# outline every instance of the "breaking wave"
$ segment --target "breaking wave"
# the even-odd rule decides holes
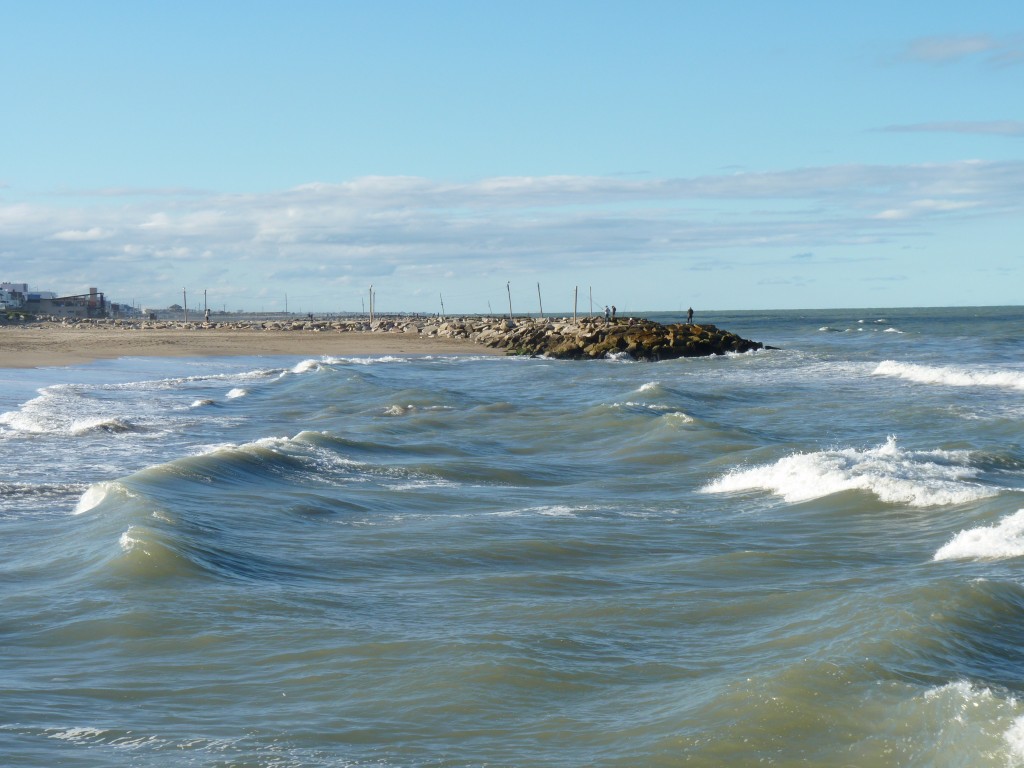
[[[864,450],[851,448],[792,454],[771,464],[733,470],[700,488],[703,493],[732,493],[754,491],[767,491],[789,502],[802,502],[852,490],[870,491],[882,502],[922,507],[963,503],[994,496],[999,492],[973,481],[981,471],[969,464],[969,453],[964,451],[908,451],[900,448],[893,436],[877,447]]]

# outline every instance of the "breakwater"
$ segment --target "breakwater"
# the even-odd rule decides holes
[[[140,331],[169,330],[323,333],[387,333],[470,340],[488,347],[505,350],[508,354],[582,360],[621,356],[647,361],[739,353],[768,348],[762,342],[749,340],[710,324],[664,324],[642,318],[623,318],[611,321],[600,318],[547,318],[386,316],[372,320],[365,318],[247,320],[232,322],[195,322],[111,319],[51,320],[66,326],[98,326]]]

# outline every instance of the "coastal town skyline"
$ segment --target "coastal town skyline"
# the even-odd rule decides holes
[[[0,0],[10,30],[0,60],[18,76],[5,85],[7,119],[0,126],[0,277],[69,295],[99,285],[108,296],[143,306],[168,306],[205,291],[227,310],[361,312],[372,285],[382,311],[466,313],[536,311],[539,283],[545,305],[556,311],[589,301],[640,311],[712,310],[1016,304],[1021,275],[1024,110],[1017,97],[1024,72],[1024,33],[1015,4],[989,1],[962,8],[871,2],[843,9],[806,3],[505,3],[433,2],[250,4],[18,3]]]

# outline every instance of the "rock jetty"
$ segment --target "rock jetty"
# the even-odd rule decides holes
[[[467,339],[488,347],[506,350],[507,354],[581,360],[618,357],[649,361],[739,353],[771,348],[708,324],[663,324],[643,318],[623,318],[609,322],[602,318],[545,318],[392,316],[388,315],[370,321],[366,318],[350,317],[315,319],[242,320],[230,322],[198,322],[94,319],[86,320],[50,320],[65,326],[103,326],[139,331],[171,329],[215,332],[222,331],[320,333],[396,333],[455,339]]]
[[[496,328],[486,329],[468,337],[489,346],[503,348],[512,354],[579,360],[624,356],[637,360],[655,361],[685,357],[720,355],[730,352],[741,353],[765,348],[762,343],[745,339],[712,325],[682,324],[664,325],[647,319],[629,319],[612,322],[590,318],[583,320],[553,320],[501,321]]]

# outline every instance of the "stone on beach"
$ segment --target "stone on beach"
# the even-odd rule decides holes
[[[67,327],[95,326],[131,330],[170,330],[315,333],[381,333],[441,339],[468,340],[509,354],[580,360],[625,356],[638,360],[649,361],[739,353],[767,348],[763,343],[746,339],[710,324],[663,324],[644,318],[621,318],[611,323],[601,318],[567,318],[449,317],[388,316],[374,319],[372,323],[362,318],[340,318],[321,320],[243,320],[232,322],[195,322],[106,319],[98,320],[51,320],[52,324]]]

